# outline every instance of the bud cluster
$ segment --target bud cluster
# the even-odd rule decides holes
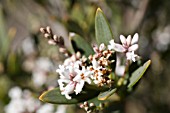
[[[65,55],[66,56],[70,56],[70,53],[68,51],[65,47],[64,42],[64,38],[61,36],[54,35],[51,28],[48,26],[45,28],[41,27],[40,30],[40,31],[44,36],[47,40],[48,38],[48,44],[53,45],[58,45],[59,47],[59,51]]]
[[[82,104],[80,104],[80,108],[84,109],[87,113],[91,113],[96,111],[97,109],[96,108],[97,106],[93,103],[89,103],[86,101]]]

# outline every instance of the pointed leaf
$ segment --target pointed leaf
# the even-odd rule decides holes
[[[73,48],[75,51],[75,52],[79,51],[80,52],[86,56],[90,56],[89,55],[94,53],[93,49],[92,48],[89,44],[90,43],[85,42],[87,41],[83,39],[80,35],[73,33],[71,33],[70,38]]]
[[[151,62],[150,60],[148,61],[142,66],[137,69],[137,70],[133,72],[131,77],[130,78],[130,82],[128,86],[128,88],[132,88],[140,79],[143,75],[149,66]]]
[[[100,8],[98,8],[96,13],[95,20],[95,30],[97,43],[99,44],[103,43],[107,45],[112,38],[113,40],[113,35],[110,27],[107,20],[106,20],[105,16]]]
[[[98,95],[98,99],[101,100],[105,100],[110,97],[110,96],[116,92],[117,88],[114,88],[114,89],[103,92]]]
[[[56,104],[73,104],[81,102],[86,101],[93,98],[99,94],[99,92],[94,91],[90,90],[86,91],[82,91],[81,93],[77,95],[73,94],[71,95],[72,99],[70,100],[66,99],[64,95],[61,95],[61,92],[59,88],[55,88],[55,89],[50,90],[43,93],[39,98],[40,100],[46,102]]]

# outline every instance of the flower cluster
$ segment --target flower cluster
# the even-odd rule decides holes
[[[39,101],[34,99],[31,95],[31,92],[27,90],[22,91],[19,87],[16,87],[12,88],[9,92],[9,96],[11,99],[10,103],[6,106],[5,111],[7,113],[22,113],[26,112],[31,113],[35,112],[40,106],[40,102]]]
[[[57,69],[58,74],[59,72],[60,77],[58,81],[60,90],[61,90],[61,94],[64,95],[67,99],[71,99],[70,93],[71,94],[75,93],[76,95],[80,93],[83,89],[85,83],[91,84],[95,84],[100,87],[106,85],[110,87],[111,87],[114,82],[114,81],[109,75],[115,70],[111,67],[113,66],[116,59],[114,59],[115,52],[117,52],[125,54],[126,60],[136,62],[134,61],[138,60],[138,55],[134,53],[138,48],[138,43],[137,45],[138,39],[138,34],[136,33],[133,37],[132,39],[130,35],[126,38],[122,35],[120,35],[120,39],[122,44],[118,44],[113,41],[115,40],[111,40],[109,45],[100,44],[99,47],[95,45],[93,48],[95,54],[91,55],[87,58],[81,55],[79,52],[74,55],[73,55],[65,60],[63,65],[59,65],[59,69]]]
[[[71,94],[74,92],[77,94],[79,94],[82,90],[82,89],[85,83],[86,82],[90,84],[91,82],[90,78],[89,78],[92,73],[90,73],[92,72],[85,67],[81,65],[83,64],[79,61],[74,61],[76,62],[72,62],[68,65],[59,65],[59,69],[57,69],[57,71],[60,75],[60,79],[58,81],[60,87],[61,93],[61,94],[65,95],[67,99],[71,99],[72,98],[68,95]]]
[[[111,81],[108,76],[112,71],[111,68],[108,67],[114,62],[113,58],[112,60],[109,59],[113,53],[114,52],[107,49],[106,50],[106,46],[102,43],[99,47],[95,46],[93,48],[95,52],[95,54],[94,55],[90,55],[89,58],[90,61],[92,65],[89,66],[91,71],[93,72],[93,76],[92,74],[91,78],[95,84],[99,85],[97,86],[102,86],[106,84],[110,84],[111,82]]]
[[[19,87],[14,87],[10,89],[9,94],[8,94],[11,99],[11,100],[7,106],[5,108],[5,112],[8,113],[65,113],[66,109],[66,106],[60,105],[59,105],[57,110],[56,111],[54,105],[50,104],[41,104],[40,101],[33,97],[31,92],[28,90],[23,90]],[[60,109],[61,107],[62,109],[62,110]]]

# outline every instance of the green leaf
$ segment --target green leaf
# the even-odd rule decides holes
[[[89,44],[90,43],[85,42],[87,41],[83,39],[80,35],[73,33],[71,33],[70,38],[73,48],[75,51],[75,52],[79,51],[80,53],[86,55],[84,56],[89,56],[89,55],[94,53],[93,49],[92,48]]]
[[[133,72],[131,77],[130,78],[130,83],[128,84],[128,88],[132,88],[141,78],[142,77],[149,66],[151,62],[151,60],[148,60],[144,65],[140,67],[135,71]]]
[[[99,8],[98,8],[96,13],[95,20],[95,27],[96,39],[98,44],[104,43],[104,44],[108,45],[110,40],[113,39],[113,35],[110,27],[107,20],[106,19],[101,9]]]
[[[95,97],[99,94],[99,92],[90,90],[85,90],[81,92],[81,93],[77,95],[73,94],[71,94],[72,99],[70,100],[66,99],[64,95],[61,95],[61,92],[59,88],[55,88],[55,89],[50,90],[43,93],[39,98],[41,101],[55,104],[73,104],[81,102],[86,101]]]
[[[3,55],[3,57],[7,57],[6,56],[8,52],[9,46],[9,39],[5,30],[6,30],[5,27],[5,21],[3,13],[3,10],[1,4],[0,5],[0,47],[1,55]]]
[[[109,87],[108,86],[104,86],[100,87],[95,84],[89,84],[91,85],[87,84],[85,85],[85,89],[90,90],[97,91],[101,92],[109,90]]]
[[[114,88],[114,89],[103,92],[98,95],[98,99],[101,100],[105,100],[110,97],[110,96],[116,92],[117,88]]]

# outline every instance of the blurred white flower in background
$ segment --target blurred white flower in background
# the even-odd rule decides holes
[[[41,104],[39,100],[38,99],[33,97],[32,93],[28,90],[23,90],[19,87],[14,87],[10,89],[9,94],[8,94],[11,99],[11,100],[7,106],[6,104],[5,110],[4,108],[5,112],[6,113],[66,113],[67,106],[63,105],[61,105],[57,106],[57,110],[55,110],[55,106],[52,104]]]
[[[39,87],[43,85],[47,82],[47,73],[48,73],[53,70],[54,67],[52,63],[49,58],[42,57],[38,59],[37,59],[32,73],[33,77],[32,76],[33,82],[35,85],[35,86]]]
[[[45,104],[43,105],[38,109],[36,113],[54,113],[54,106],[51,104]]]
[[[31,113],[35,112],[39,107],[40,105],[40,101],[33,98],[30,91],[26,90],[22,91],[21,88],[17,87],[12,88],[9,92],[9,97],[11,97],[11,101],[10,102],[5,108],[5,112],[8,113],[22,113],[26,112]],[[18,96],[15,95],[19,94],[18,95]]]
[[[28,55],[30,55],[36,52],[36,49],[35,48],[33,39],[29,37],[28,37],[24,39],[21,46],[24,54],[27,56]]]
[[[169,45],[170,45],[170,25],[168,25],[163,29],[159,28],[153,33],[152,37],[155,42],[156,48],[160,51],[166,51],[167,50]],[[156,37],[156,41],[155,39]]]
[[[56,112],[54,113],[66,113],[67,106],[65,105],[59,105],[57,108]]]
[[[10,90],[8,93],[9,97],[12,99],[21,98],[22,96],[22,92],[21,88],[17,87],[15,87],[11,89]]]

